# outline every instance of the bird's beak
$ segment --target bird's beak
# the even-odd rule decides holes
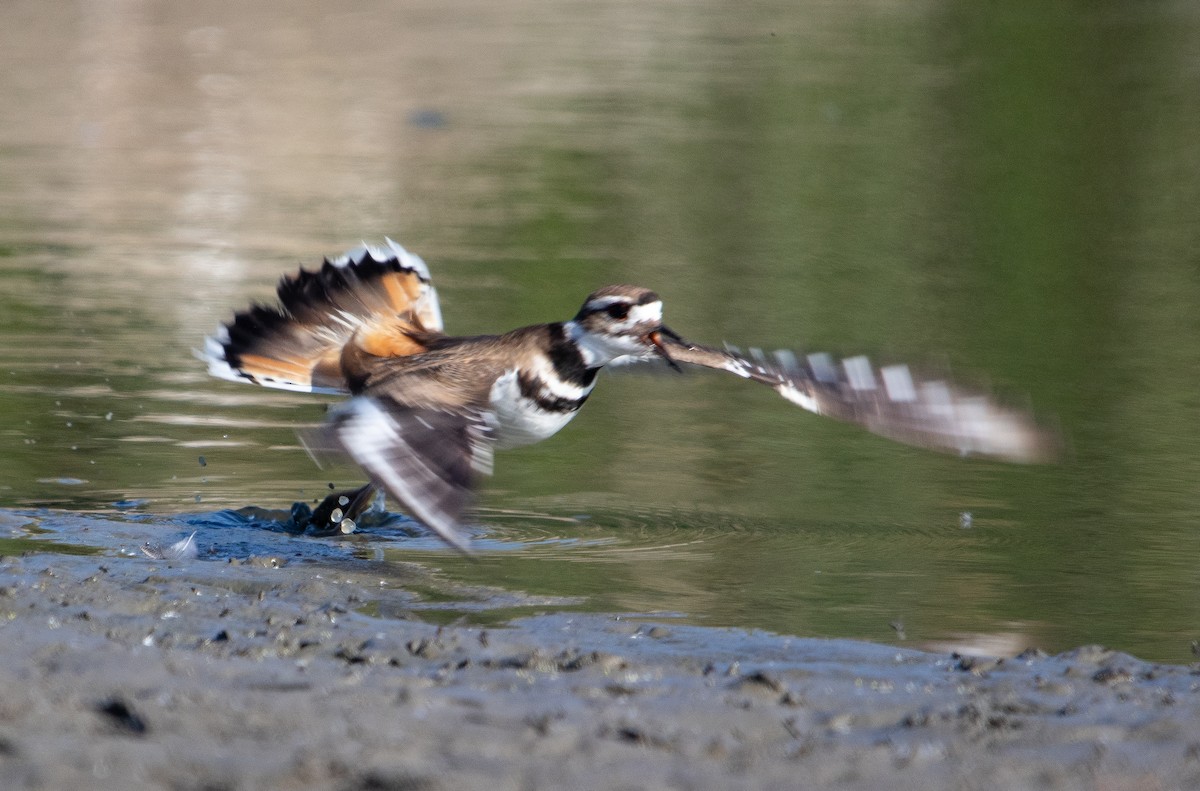
[[[655,352],[659,355],[675,370],[681,372],[682,370],[669,353],[664,342],[664,338],[673,342],[686,345],[682,338],[676,333],[668,328],[664,324],[657,329],[646,336],[646,340],[653,346]]]

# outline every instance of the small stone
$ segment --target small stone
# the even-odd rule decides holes
[[[338,504],[343,507],[349,504],[350,501],[348,497],[343,495],[338,498]]]
[[[741,676],[733,685],[738,688],[759,687],[774,693],[781,694],[787,690],[783,681],[773,674],[759,670]]]
[[[124,701],[118,698],[113,698],[96,704],[95,710],[106,718],[117,729],[132,735],[144,735],[148,729],[146,722]]]
[[[1126,669],[1119,667],[1107,667],[1099,670],[1092,677],[1096,683],[1111,685],[1127,683],[1133,680],[1132,674]]]
[[[340,532],[347,535],[354,532],[356,528],[356,525],[354,521],[350,519],[343,519],[339,526]]]
[[[339,523],[342,519],[344,514],[341,508],[336,508],[332,511],[330,519],[332,523]]]

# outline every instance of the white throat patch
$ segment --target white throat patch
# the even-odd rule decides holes
[[[662,319],[662,301],[655,301],[642,305],[632,306],[626,318],[622,320],[612,320],[604,332],[591,332],[572,319],[564,325],[569,338],[577,344],[585,364],[589,367],[601,367],[618,358],[627,356],[648,357],[655,353],[638,335],[627,334],[640,325],[659,325]],[[606,297],[591,301],[591,306],[600,306],[622,300]]]
[[[603,332],[592,332],[573,320],[566,322],[564,326],[569,338],[576,343],[587,367],[600,367],[620,357],[631,356],[637,357],[650,356],[654,353],[638,336],[629,333],[640,325],[661,325],[663,304],[657,300],[643,305],[632,305],[625,319],[611,319]],[[589,301],[587,308],[600,309],[610,304],[625,301],[623,297],[607,296]]]

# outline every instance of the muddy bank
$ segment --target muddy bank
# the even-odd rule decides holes
[[[1188,788],[1200,786],[1200,678],[1191,668],[1153,665],[1099,648],[1082,648],[1054,658],[1032,653],[1004,661],[965,659],[855,642],[811,640],[655,622],[642,618],[549,613],[497,628],[432,624],[415,590],[429,591],[439,584],[426,570],[327,555],[236,556],[235,546],[227,558],[204,553],[198,560],[163,561],[124,548],[97,555],[9,554],[0,563],[0,788],[340,789],[775,788]]]

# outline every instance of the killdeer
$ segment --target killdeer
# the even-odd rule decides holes
[[[677,369],[681,363],[720,370],[772,387],[787,400],[811,412],[854,423],[895,440],[932,449],[1025,462],[1042,460],[1053,454],[1056,440],[1028,415],[946,382],[920,379],[904,364],[878,368],[862,356],[839,360],[823,354],[741,352],[689,343],[663,325],[663,302],[653,290],[629,285],[606,286],[590,294],[572,320],[526,326],[501,335],[458,337],[445,334],[438,297],[425,262],[388,238],[384,247],[363,246],[279,281],[277,306],[253,305],[207,339],[202,356],[214,377],[294,391],[347,394],[352,398],[332,409],[321,429],[301,433],[301,440],[314,456],[331,451],[347,455],[365,471],[370,482],[358,490],[330,495],[314,512],[314,525],[356,518],[382,488],[455,549],[470,551],[457,523],[470,502],[473,482],[492,471],[493,451],[536,443],[558,432],[576,415],[594,389],[599,370],[615,363],[658,361]]]

